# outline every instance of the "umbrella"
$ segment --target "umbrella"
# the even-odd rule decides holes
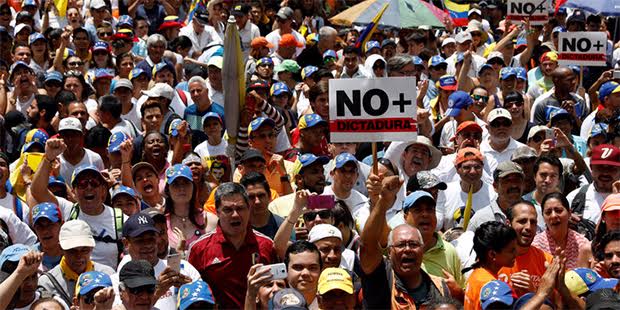
[[[222,79],[224,91],[224,103],[226,130],[229,138],[229,147],[226,152],[232,162],[234,159],[234,153],[239,125],[239,115],[244,106],[245,100],[245,75],[243,62],[244,58],[241,50],[240,37],[234,17],[231,15],[228,20],[228,24],[226,28],[224,42],[224,49],[222,75]]]
[[[605,16],[620,16],[620,0],[599,0],[595,1],[589,0],[568,0],[561,6],[580,9],[589,12],[593,14],[599,14]]]
[[[389,5],[379,23],[379,28],[416,28],[422,25],[426,25],[437,28],[444,28],[443,20],[449,15],[432,4],[421,0],[366,0],[334,16],[330,20],[333,24],[341,26],[361,25],[362,26],[369,24],[387,2]]]

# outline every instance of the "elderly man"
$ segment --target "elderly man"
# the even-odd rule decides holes
[[[124,309],[149,310],[153,308],[158,297],[155,294],[158,282],[155,277],[155,273],[153,268],[148,261],[142,260],[138,260],[129,262],[123,266],[118,275],[119,283],[113,287],[118,288],[120,299]]]
[[[498,163],[510,161],[511,156],[516,149],[524,145],[511,137],[512,116],[508,110],[501,108],[496,108],[489,113],[487,117],[488,124],[487,129],[490,136],[480,144],[480,152],[486,157],[491,158]]]
[[[250,214],[249,201],[245,187],[235,183],[224,183],[217,188],[215,194],[215,206],[219,221],[215,232],[205,235],[196,241],[190,246],[188,260],[200,273],[202,277],[212,288],[219,305],[223,308],[243,308],[247,286],[247,274],[253,263],[270,264],[276,260],[276,255],[273,246],[273,241],[266,236],[249,229]]]
[[[81,220],[71,220],[63,224],[60,230],[59,237],[59,241],[63,254],[60,264],[56,266],[39,278],[38,284],[46,290],[54,293],[62,297],[68,304],[72,303],[78,278],[82,273],[90,271],[99,271],[109,275],[114,274],[114,270],[108,266],[100,264],[91,260],[91,254],[95,246],[95,241],[92,235],[90,226],[85,222]]]
[[[376,204],[371,209],[371,213],[361,237],[362,241],[362,247],[360,253],[360,259],[362,275],[362,285],[364,292],[372,292],[372,294],[364,294],[364,302],[368,308],[375,309],[400,308],[404,307],[414,309],[419,308],[431,300],[444,295],[449,295],[449,290],[445,281],[440,278],[430,275],[421,268],[424,252],[424,241],[419,230],[407,224],[400,225],[390,232],[387,242],[389,258],[383,258],[381,242],[382,230],[376,228],[387,226],[386,213],[393,203],[402,184],[396,175],[383,180],[373,174],[369,183],[382,192]],[[415,300],[411,292],[416,292]]]
[[[135,68],[141,68],[151,80],[152,76],[153,68],[159,63],[164,62],[169,65],[172,66],[167,60],[163,58],[164,52],[167,47],[167,43],[166,39],[162,34],[154,33],[148,37],[147,42],[147,52],[148,56],[143,60],[136,65]]]
[[[307,66],[313,66],[320,67],[323,65],[322,60],[322,56],[325,51],[334,49],[338,33],[333,27],[328,26],[324,26],[319,29],[318,38],[318,42],[311,46],[304,49],[299,55],[296,59],[299,65],[303,68]]]
[[[193,76],[188,82],[189,92],[194,103],[186,108],[184,111],[183,117],[188,123],[193,131],[202,131],[203,127],[203,118],[208,112],[216,112],[220,118],[224,120],[224,109],[222,105],[224,103],[211,102],[208,95],[209,93],[206,82],[201,76]]]

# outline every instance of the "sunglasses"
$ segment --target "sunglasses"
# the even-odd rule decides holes
[[[100,180],[96,179],[84,179],[77,181],[77,185],[76,183],[77,188],[82,190],[87,188],[89,185],[93,188],[96,188],[102,185],[102,183]]]
[[[324,209],[326,210],[314,211],[310,211],[306,212],[303,216],[303,218],[305,222],[309,222],[314,221],[317,215],[322,219],[328,219],[332,217],[333,215],[331,210],[329,209]]]
[[[523,106],[524,102],[522,101],[514,101],[512,102],[504,102],[504,107],[507,108],[508,108],[514,105],[515,106],[519,107]]]
[[[74,61],[70,62],[67,62],[68,66],[71,66],[76,67],[84,65],[84,62],[80,61]]]
[[[108,37],[113,35],[113,33],[111,32],[101,32],[96,34],[98,35],[96,36],[101,37]]]
[[[475,95],[471,95],[471,98],[476,101],[481,100],[485,102],[487,102],[489,100],[489,96],[485,96],[479,95],[473,94]]]
[[[156,287],[154,286],[146,285],[148,286],[143,286],[135,288],[127,288],[130,294],[136,295],[140,295],[141,293],[145,292],[151,295],[155,293]]]
[[[498,120],[491,122],[490,126],[494,128],[505,127],[510,127],[512,124],[512,122],[507,120]]]

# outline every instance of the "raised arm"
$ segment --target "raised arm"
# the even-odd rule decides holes
[[[284,259],[286,250],[288,246],[288,242],[299,217],[303,214],[303,211],[307,204],[307,200],[310,195],[310,192],[306,190],[300,190],[295,193],[295,199],[291,210],[285,220],[280,226],[274,238],[274,246],[276,253],[281,260]]]
[[[45,151],[43,159],[40,163],[37,170],[34,175],[31,186],[32,189],[37,189],[31,191],[32,196],[37,203],[50,202],[58,205],[58,201],[52,192],[48,188],[49,177],[53,160],[63,153],[66,148],[66,146],[63,140],[58,138],[53,138],[48,140],[45,147]]]
[[[132,167],[131,160],[133,152],[133,144],[131,140],[127,140],[122,142],[120,146],[122,160],[121,169],[121,183],[125,186],[129,187],[134,188],[132,173],[131,171]]]

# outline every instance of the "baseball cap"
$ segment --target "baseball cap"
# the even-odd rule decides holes
[[[178,136],[179,132],[178,129],[181,124],[182,124],[183,120],[184,119],[176,118],[178,119],[173,119],[169,125],[168,132],[169,135],[173,137],[174,137]]]
[[[166,29],[177,28],[181,28],[185,25],[183,23],[179,21],[179,17],[175,15],[170,15],[165,17],[163,23],[159,26],[158,31],[162,31]]]
[[[281,7],[276,14],[277,17],[281,19],[289,19],[293,17],[294,13],[294,11],[289,7]]]
[[[163,97],[169,100],[172,100],[174,95],[174,90],[171,86],[166,83],[156,83],[151,89],[144,91],[143,89],[142,94],[143,94],[150,98],[156,98]]]
[[[505,118],[511,121],[513,120],[509,111],[503,108],[497,108],[492,110],[489,114],[487,118],[487,120],[489,124],[495,120],[499,118]]]
[[[302,80],[304,80],[307,78],[311,77],[314,72],[318,71],[318,67],[314,66],[307,66],[302,69],[301,74]]]
[[[29,6],[35,6],[36,8],[37,4],[35,0],[24,0],[22,3],[22,9]]]
[[[328,163],[329,162],[329,158],[325,156],[317,156],[311,153],[306,153],[297,157],[297,158],[294,164],[293,175],[296,175],[300,173],[302,169],[303,169],[315,163],[320,163],[318,164],[324,165]]]
[[[568,111],[564,109],[556,107],[550,106],[548,106],[545,111],[547,121],[551,121],[552,124],[556,121],[564,118],[569,119],[570,115]]]
[[[188,166],[193,163],[203,164],[201,158],[197,154],[193,152],[189,152],[182,161],[182,164]]]
[[[47,40],[44,35],[38,32],[33,32],[29,37],[29,46],[38,40],[42,40],[47,41]]]
[[[473,8],[468,11],[468,17],[472,15],[473,14],[479,14],[477,15],[482,16],[481,10],[477,8]]]
[[[491,64],[497,61],[499,61],[502,63],[500,64],[505,64],[504,59],[504,57],[502,53],[497,51],[492,51],[494,52],[490,52],[487,58],[486,63]]]
[[[513,302],[516,297],[511,287],[506,283],[500,280],[493,280],[484,285],[481,289],[480,294],[480,300],[482,309],[486,309],[492,304],[499,302],[508,307],[512,306]]]
[[[46,142],[49,138],[47,133],[42,129],[30,129],[26,134],[23,148],[23,152],[28,152],[31,146],[35,145],[35,144],[40,146],[44,149]]]
[[[375,48],[380,49],[381,47],[380,43],[377,41],[371,40],[373,41],[368,41],[365,45],[365,50],[367,54],[371,49]]]
[[[456,136],[461,132],[467,130],[474,130],[474,131],[482,133],[483,131],[481,126],[479,125],[474,121],[465,121],[460,124],[459,125],[456,130],[455,135]]]
[[[454,75],[445,75],[441,77],[440,77],[437,83],[437,87],[441,89],[448,90],[457,90],[457,81]]]
[[[22,23],[17,25],[16,25],[14,29],[13,36],[17,36],[18,33],[25,29],[29,32],[28,33],[29,35],[32,30],[31,26],[27,24]]]
[[[63,250],[67,250],[79,247],[95,247],[95,241],[92,235],[91,229],[89,225],[83,220],[76,219],[65,222],[61,227],[59,235],[59,241],[60,245]]]
[[[523,177],[525,176],[521,166],[516,163],[512,161],[504,161],[499,163],[496,169],[493,174],[494,176],[494,180],[497,181],[502,178],[503,178],[512,174],[518,174],[522,176]]]
[[[274,71],[275,73],[284,72],[298,73],[301,69],[301,68],[296,61],[288,59],[286,59],[279,64],[274,67]]]
[[[273,48],[274,46],[273,44],[269,42],[266,38],[261,36],[262,37],[257,37],[252,40],[250,44],[250,46],[254,49],[261,47]]]
[[[490,64],[486,63],[481,66],[480,67],[478,70],[478,74],[483,74],[481,73],[485,70],[493,70],[493,68]]]
[[[430,202],[434,205],[435,203],[435,199],[433,198],[431,194],[426,191],[420,190],[413,192],[406,197],[402,208],[403,212],[407,212],[410,208],[412,208],[416,206],[416,204],[423,202],[423,201]]]
[[[199,302],[206,302],[214,305],[215,301],[211,290],[209,286],[205,281],[201,280],[196,280],[194,282],[182,285],[178,290],[179,310],[185,310],[193,304]]]
[[[153,232],[158,233],[159,231],[155,226],[153,219],[149,216],[141,213],[137,213],[132,215],[124,222],[122,232],[123,237],[127,237],[134,238],[139,236],[147,232]]]
[[[153,266],[146,260],[131,260],[122,267],[119,273],[119,281],[125,284],[129,288],[136,288],[146,286],[154,286],[158,283],[155,277]],[[138,213],[133,216],[139,215]],[[145,218],[150,218],[145,216]]]
[[[514,161],[521,159],[526,159],[535,158],[538,156],[535,150],[532,148],[528,146],[522,146],[520,147],[519,147],[513,152],[511,156],[511,160]]]
[[[593,165],[603,165],[620,166],[620,149],[610,144],[602,144],[595,147],[592,151],[591,159],[590,164]]]
[[[449,37],[445,39],[442,42],[441,47],[443,47],[449,44],[456,44],[456,40],[453,38]]]
[[[191,169],[187,166],[182,164],[175,164],[167,169],[166,172],[166,181],[168,185],[172,184],[173,182],[179,178],[184,178],[191,182],[193,182]]]
[[[130,81],[140,76],[141,75],[145,75],[146,73],[147,72],[140,68],[133,68],[128,77]]]
[[[500,70],[500,78],[501,80],[505,80],[511,77],[515,77],[516,79],[516,72],[511,68],[513,67],[505,67]]]
[[[296,40],[295,36],[291,34],[286,34],[282,35],[279,41],[278,45],[282,47],[295,47],[300,48],[305,47],[303,43]]]
[[[56,81],[62,83],[63,81],[63,77],[61,73],[57,71],[50,71],[52,72],[47,72],[45,75],[45,83],[52,81]]]
[[[472,41],[472,37],[470,33],[467,31],[462,31],[458,33],[457,33],[455,37],[455,41],[460,44],[461,44],[467,41]]]
[[[436,187],[440,190],[446,190],[447,184],[439,179],[436,175],[429,171],[418,171],[414,176],[410,177],[406,185],[406,190],[409,192],[413,192],[421,190],[427,190]]]
[[[117,28],[122,26],[126,26],[130,28],[133,28],[133,19],[128,15],[122,15],[118,17]]]
[[[104,51],[109,52],[109,45],[107,42],[103,41],[99,41],[95,43],[92,49],[93,52],[98,51]]]
[[[566,29],[562,26],[557,26],[552,29],[552,34],[555,33],[567,32],[566,31]]]
[[[394,40],[390,39],[384,39],[381,44],[381,48],[385,48],[387,46],[391,45],[396,46],[396,42]]]
[[[587,268],[576,268],[566,272],[564,279],[567,287],[572,293],[578,296],[588,292],[594,292],[601,289],[613,289],[617,285],[619,280],[614,278],[610,278],[606,279],[601,277],[598,273],[591,269]]]
[[[87,294],[95,289],[99,288],[112,287],[112,282],[110,276],[102,272],[98,271],[90,271],[81,273],[76,283],[75,292],[76,295],[82,296]]]
[[[312,243],[327,238],[334,237],[342,240],[342,234],[338,228],[332,225],[328,224],[318,224],[313,227],[308,234],[308,241]]]
[[[601,207],[602,212],[620,210],[620,194],[610,194],[604,201]]]
[[[209,119],[216,119],[221,123],[219,124],[223,125],[223,122],[219,114],[218,114],[214,112],[207,112],[202,118],[202,122],[204,127],[204,123]]]
[[[122,88],[126,88],[130,90],[133,90],[133,85],[130,80],[123,78],[116,80],[116,82],[115,82],[112,90],[113,92],[118,89]]]
[[[275,128],[275,121],[270,118],[264,117],[261,116],[253,120],[248,127],[248,137],[250,137],[251,133],[252,132],[258,130],[261,126],[265,125],[269,125]]]
[[[71,184],[74,185],[80,175],[86,172],[90,171],[95,172],[98,177],[100,177],[101,180],[105,180],[98,168],[93,165],[86,164],[78,167],[73,171],[72,179]]]
[[[119,131],[112,134],[109,139],[108,144],[108,152],[110,153],[119,152],[120,150],[120,145],[126,140],[130,138],[122,132]]]
[[[243,163],[252,159],[259,159],[263,161],[263,162],[267,162],[266,161],[263,155],[259,150],[252,148],[248,148],[243,154],[238,162]]]
[[[517,79],[524,80],[522,81],[527,81],[527,71],[525,68],[521,67],[513,67],[513,69],[515,72]]]
[[[471,147],[464,147],[466,148],[459,149],[455,158],[454,164],[457,166],[462,163],[466,161],[473,160],[477,160],[483,163],[484,159],[484,158],[480,151],[478,149]]]
[[[463,91],[456,91],[450,95],[448,99],[448,108],[446,111],[446,116],[454,117],[458,116],[461,110],[467,108],[473,104],[473,101],[469,94]]]
[[[90,8],[93,9],[98,9],[102,8],[106,6],[104,1],[102,0],[92,0],[90,3]]]
[[[335,157],[334,159],[335,163],[334,169],[339,169],[343,167],[346,163],[352,162],[356,164],[357,166],[358,162],[357,159],[351,154],[347,152],[343,152]]]
[[[299,120],[298,125],[298,129],[300,130],[310,128],[321,125],[327,125],[327,122],[322,119],[318,114],[307,114],[302,116]]]
[[[568,17],[566,21],[566,25],[567,25],[573,22],[578,23],[584,23],[585,25],[586,21],[585,14],[580,10],[575,10],[572,15]]]
[[[7,247],[1,252],[0,257],[0,270],[7,261],[14,262],[19,262],[22,256],[23,256],[32,250],[31,248],[25,245],[21,244],[14,244]]]
[[[333,50],[328,50],[323,53],[323,59],[325,60],[327,58],[332,58],[336,59],[337,57],[337,55],[335,51]]]
[[[10,70],[9,76],[9,80],[11,80],[13,79],[13,75],[16,70],[23,67],[28,69],[28,70],[32,72],[33,71],[31,67],[26,63],[22,61],[15,61],[11,66],[9,72]]]
[[[223,65],[223,57],[221,56],[213,56],[209,58],[207,65],[210,66],[214,66],[220,69],[222,69]]]
[[[592,127],[590,131],[590,135],[589,135],[588,139],[596,137],[602,135],[606,137],[607,137],[608,131],[609,126],[605,123],[595,123]]]
[[[133,188],[122,185],[121,185],[114,190],[111,196],[111,200],[113,200],[120,195],[128,195],[133,198],[137,198],[139,196],[138,195]]]
[[[424,66],[424,62],[423,61],[420,57],[416,56],[412,56],[412,61],[415,67],[416,66],[422,66],[422,67]]]
[[[351,276],[345,269],[339,268],[330,267],[323,270],[320,275],[318,281],[318,294],[323,295],[328,292],[332,290],[341,290],[348,294],[353,294],[354,290]]]
[[[273,60],[269,57],[263,57],[259,59],[256,64],[257,66],[266,65],[274,65],[274,64]]]
[[[296,290],[292,288],[286,288],[276,292],[272,298],[269,303],[270,309],[277,310],[285,310],[283,309],[292,310],[303,310],[307,309],[306,305],[306,301],[304,297],[301,293]]]
[[[154,65],[151,73],[154,78],[156,74],[163,71],[164,70],[168,70],[173,73],[175,72],[175,70],[173,66],[170,63],[163,61]]]
[[[59,186],[66,187],[65,181],[63,177],[59,175],[60,176],[55,177],[51,175],[50,174],[48,181],[48,186],[57,185]]]
[[[611,81],[609,81],[602,84],[599,89],[598,97],[601,102],[603,102],[606,97],[614,93],[616,93],[620,92],[620,86],[617,82]]]
[[[82,125],[80,121],[80,120],[75,117],[66,117],[61,120],[59,124],[59,132],[67,130],[77,131],[81,133],[83,132]]]
[[[115,76],[106,68],[96,68],[94,74],[94,81],[96,81],[102,79],[111,79]]]
[[[35,224],[39,219],[46,218],[54,223],[61,222],[62,220],[61,212],[59,208],[56,204],[46,202],[44,203],[40,203],[34,206],[31,211],[32,213],[32,223]]]
[[[558,60],[558,53],[554,51],[548,51],[550,52],[546,52],[541,56],[540,61],[541,63],[545,61],[553,61],[557,62]]]
[[[547,126],[541,125],[536,125],[529,129],[528,136],[527,140],[529,140],[540,132],[545,131],[549,129]]]
[[[429,67],[433,67],[441,65],[446,65],[447,67],[447,63],[446,60],[442,57],[438,55],[434,55],[436,56],[433,56],[429,59],[428,64]]]

